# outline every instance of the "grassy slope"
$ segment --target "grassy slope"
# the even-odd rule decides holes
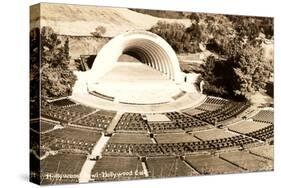
[[[130,30],[140,29],[145,30],[149,29],[155,24],[159,21],[176,22],[182,23],[188,27],[191,23],[189,19],[183,19],[179,20],[173,19],[167,19],[159,18],[148,15],[143,14],[124,8],[112,8],[106,7],[86,6],[74,5],[41,3],[41,26],[51,26],[56,32],[60,34],[73,35],[90,35],[91,32],[95,31],[96,27],[101,25],[106,28],[106,32],[104,36],[111,37],[123,32]],[[35,26],[35,23],[39,21],[38,11],[33,14],[33,10],[35,10],[35,7],[31,7],[31,27]]]

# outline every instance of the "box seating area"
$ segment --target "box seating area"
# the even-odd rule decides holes
[[[64,99],[61,99],[50,102],[51,104],[57,106],[62,107],[66,107],[74,105],[76,105],[76,103],[67,98],[62,98]]]
[[[140,159],[137,157],[126,157],[108,156],[104,156],[104,157],[98,160],[92,170],[91,175],[91,179],[99,181],[112,180],[118,180],[135,179],[144,178],[144,174]]]
[[[269,170],[273,169],[273,161],[262,157],[257,156],[245,151],[237,151],[233,152],[222,153],[220,156],[220,157],[247,170],[252,171],[260,171]]]
[[[93,112],[94,110],[95,112],[95,109],[90,107],[85,106],[85,105],[78,104],[76,105],[67,107],[67,109],[73,112],[81,113],[82,111],[84,114],[88,114]]]
[[[186,176],[196,175],[197,173],[191,168],[184,163],[180,158],[171,156],[172,157],[148,157],[146,160],[146,164],[147,162],[149,176],[155,178],[167,177]]]
[[[185,130],[190,130],[190,128],[193,128],[206,126],[208,125],[207,123],[194,118],[191,116],[185,115],[187,114],[182,114],[178,112],[169,112],[171,113],[166,113],[167,118],[168,117],[175,122],[181,128]]]
[[[41,164],[40,172],[42,177],[50,175],[48,176],[51,178],[47,178],[50,180],[59,179],[64,179],[62,178],[54,178],[57,175],[62,177],[64,175],[68,175],[75,176],[71,179],[77,179],[75,178],[76,176],[78,181],[78,177],[82,167],[87,157],[86,155],[78,154],[70,154],[60,153],[55,155],[50,155],[46,158],[42,160],[41,161],[40,166]],[[53,176],[53,177],[52,179],[51,176]],[[44,180],[47,181],[49,180]]]
[[[184,113],[192,116],[198,114],[205,112],[205,111],[197,109],[198,108],[192,108],[188,109],[183,109],[182,112]]]
[[[232,147],[243,147],[249,144],[252,144],[256,142],[257,141],[251,138],[247,137],[246,137],[242,135],[237,135],[239,136],[236,136],[225,138],[218,139],[205,141],[206,143],[210,143],[214,148],[218,150],[221,149]]]
[[[208,96],[204,103],[212,104],[223,105],[227,104],[229,101],[225,99],[221,98]]]
[[[185,161],[193,167],[201,174],[219,174],[236,173],[243,172],[243,169],[240,168],[222,159],[217,156],[215,156],[207,154],[202,154],[200,155],[186,155],[185,157]]]
[[[163,155],[163,153],[159,145],[155,144],[124,144],[108,143],[104,151],[104,155],[109,155],[128,156],[138,156],[157,155]]]
[[[130,134],[124,133],[116,133],[110,138],[109,142],[112,143],[123,143],[142,144],[146,144],[152,143],[152,141],[148,134],[136,134],[128,133]]]
[[[124,113],[117,124],[115,128],[116,131],[131,131],[144,132],[144,133],[148,131],[148,126],[146,122],[142,119],[141,114],[137,113]]]
[[[250,148],[249,151],[254,154],[260,156],[270,159],[272,159],[273,161],[274,157],[274,145],[270,145],[266,144],[267,145],[264,145],[256,147]]]
[[[226,138],[203,141],[188,142],[174,143],[142,144],[108,143],[104,151],[104,155],[136,155],[143,156],[172,155],[176,154],[177,155],[181,155],[187,153],[197,152],[202,151],[208,151],[224,149],[233,147],[237,147],[239,148],[244,146],[248,144],[252,144],[256,142],[256,140],[242,135],[235,136]]]
[[[201,140],[207,141],[208,140],[220,139],[236,136],[237,134],[238,133],[229,132],[231,131],[226,131],[222,129],[217,128],[214,128],[210,129],[202,131],[194,132],[193,135],[197,138]]]
[[[251,118],[255,121],[262,122],[270,123],[273,123],[274,120],[273,111],[269,110],[262,110],[259,112],[254,116]]]
[[[83,109],[82,105],[75,107],[75,110],[72,110],[72,108],[64,108],[52,105],[48,103],[43,103],[42,105],[42,109],[41,114],[42,116],[47,118],[63,122],[71,122],[77,119],[81,118],[86,115],[90,113],[87,111],[80,110],[81,108]],[[77,108],[80,108],[79,111]]]
[[[239,147],[243,146],[247,144],[250,144],[256,142],[253,139],[241,136],[235,136],[233,137],[226,138],[222,139],[219,139],[204,141],[189,142],[183,143],[173,143],[161,144],[162,151],[167,154],[179,154],[181,155],[185,153],[194,152],[205,151],[218,150],[233,147]]]
[[[204,103],[197,107],[196,108],[196,109],[204,111],[214,111],[220,109],[220,108],[228,103],[228,100],[222,99],[223,98],[210,97],[208,96],[206,100],[205,99]]]
[[[156,122],[150,123],[148,124],[151,131],[151,132],[156,133],[160,133],[177,132],[181,132],[183,131],[176,122],[171,121],[173,122]]]
[[[170,133],[168,134],[155,134],[154,137],[158,144],[159,143],[177,143],[190,142],[199,141],[198,139],[191,135],[186,133]]]
[[[256,131],[248,133],[247,135],[254,138],[265,141],[268,139],[270,139],[274,137],[274,129],[273,125],[270,125],[266,127]]]
[[[182,132],[182,130],[186,131],[190,131],[194,129],[194,128],[203,127],[208,125],[208,123],[204,122],[194,118],[191,116],[177,112],[170,112],[164,114],[172,121],[168,122],[149,122],[148,126],[149,125],[151,132],[159,133],[164,132]]]
[[[234,124],[229,125],[226,127],[230,130],[244,134],[250,133],[261,129],[266,127],[270,125],[269,123],[258,122],[254,121],[249,121],[243,120],[241,121],[240,121]]]
[[[73,124],[77,124],[81,126],[94,128],[103,129],[103,130],[107,128],[112,121],[112,120],[116,114],[116,112],[114,112],[101,110],[97,112],[90,115],[89,115],[77,120],[78,121],[73,122]]]
[[[49,148],[52,150],[61,150],[74,151],[76,154],[77,152],[84,153],[90,153],[98,140],[100,138],[101,134],[93,131],[74,128],[65,128],[63,129],[58,129],[48,133],[41,135],[41,142],[42,148]]]
[[[212,104],[204,103],[200,105],[201,106],[196,107],[196,109],[204,111],[214,111],[220,109],[223,105]]]
[[[222,121],[235,117],[239,114],[243,112],[245,110],[251,105],[245,102],[230,102],[226,104],[221,108],[214,111],[208,111],[198,114],[194,115],[194,117],[212,124],[215,124]]]

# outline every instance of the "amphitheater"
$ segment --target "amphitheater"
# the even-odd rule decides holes
[[[273,109],[251,104],[246,101],[235,101],[218,97],[203,95],[194,85],[195,78],[190,75],[181,72],[177,56],[168,43],[158,36],[148,32],[140,31],[131,31],[117,36],[110,41],[101,49],[96,58],[91,69],[85,72],[77,72],[78,79],[73,89],[73,94],[68,97],[51,100],[41,104],[41,118],[31,122],[31,137],[40,137],[40,147],[34,146],[32,157],[40,159],[41,170],[40,174],[41,184],[53,184],[115,180],[127,180],[149,178],[156,178],[213,174],[221,174],[273,170],[273,128]],[[139,62],[117,62],[122,53],[136,58]]]

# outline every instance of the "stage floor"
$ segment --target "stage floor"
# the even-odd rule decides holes
[[[90,91],[94,91],[102,94],[108,96],[115,98],[117,101],[126,103],[147,104],[155,104],[171,102],[175,96],[179,95],[182,92],[177,84],[169,79],[162,73],[144,64],[140,63],[128,62],[129,63],[121,62],[117,62],[112,70],[102,77],[97,83],[88,85]]]

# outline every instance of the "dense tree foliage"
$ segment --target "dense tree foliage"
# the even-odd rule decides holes
[[[272,70],[272,63],[266,61],[264,57],[262,48],[242,41],[235,38],[227,44],[226,56],[225,59],[216,59],[212,56],[207,59],[206,63],[203,67],[204,71],[202,75],[205,84],[204,88],[206,93],[210,94],[221,95],[231,97],[239,97],[248,98],[250,94],[252,94],[261,89],[266,89],[266,86],[271,76]]]
[[[203,66],[204,71],[202,73],[202,78],[204,81],[204,92],[210,95],[221,96],[226,97],[233,96],[233,87],[232,83],[234,80],[233,70],[229,62],[226,62],[221,59],[217,59],[213,56],[208,56],[207,61]]]
[[[182,24],[176,23],[159,22],[149,30],[152,32],[159,35],[163,38],[173,47],[176,52],[182,53],[186,52],[193,53],[199,52],[206,47],[210,50],[220,54],[224,53],[225,44],[234,36],[234,30],[231,21],[226,17],[222,15],[212,15],[192,13],[188,17],[192,23],[190,27],[186,27]]]
[[[41,94],[43,98],[58,97],[67,96],[71,94],[76,78],[76,77],[73,73],[69,68],[69,45],[68,40],[63,44],[59,39],[56,33],[54,33],[53,29],[49,27],[43,27],[41,33],[41,52],[42,56],[41,59]]]
[[[262,32],[266,38],[273,38],[273,19],[269,18],[230,16],[192,13],[186,16],[191,20],[191,27],[186,27],[182,24],[174,23],[159,22],[149,30],[159,35],[169,43],[177,53],[192,53],[199,52],[205,47],[213,53],[218,55],[219,59],[212,56],[207,59],[206,63],[202,68],[202,78],[205,82],[204,89],[208,94],[215,95],[239,98],[247,98],[252,94],[261,89],[266,89],[271,88],[268,84],[269,79],[272,75],[273,71],[273,62],[265,59],[264,50],[261,45],[264,39],[260,37]]]
[[[223,55],[225,52],[226,46],[228,42],[229,41],[233,39],[234,35],[234,31],[232,23],[225,16],[221,15],[202,15],[201,18],[201,22],[203,35],[204,35],[206,40],[205,40],[203,45],[205,45],[207,49],[220,55]]]
[[[273,37],[273,18],[230,16],[194,13],[187,16],[191,21],[192,25],[186,28],[183,24],[159,22],[149,30],[164,38],[174,49],[177,53],[193,53],[201,51],[204,47],[220,57],[218,59],[213,56],[207,58],[206,64],[202,68],[202,78],[205,84],[204,89],[208,94],[228,97],[243,98],[247,98],[252,94],[261,89],[273,88],[268,85],[269,78],[273,75],[273,62],[265,59],[264,50],[261,45],[265,39],[261,37],[261,33],[268,39]]]
[[[245,37],[249,39],[250,40],[255,40],[257,36],[258,37],[260,33],[262,33],[266,36],[265,37],[269,39],[272,38],[274,33],[273,32],[274,28],[273,23],[273,18],[267,17],[261,17],[245,16],[241,17],[241,16],[228,15],[227,17],[233,24],[233,26],[237,33],[237,35],[243,38]]]
[[[199,45],[202,40],[202,34],[200,26],[198,23],[193,23],[190,27],[186,28],[183,24],[176,23],[158,22],[157,24],[150,29],[150,31],[160,36],[166,40],[172,47],[175,51],[179,53],[188,52],[193,53],[201,51]]]

